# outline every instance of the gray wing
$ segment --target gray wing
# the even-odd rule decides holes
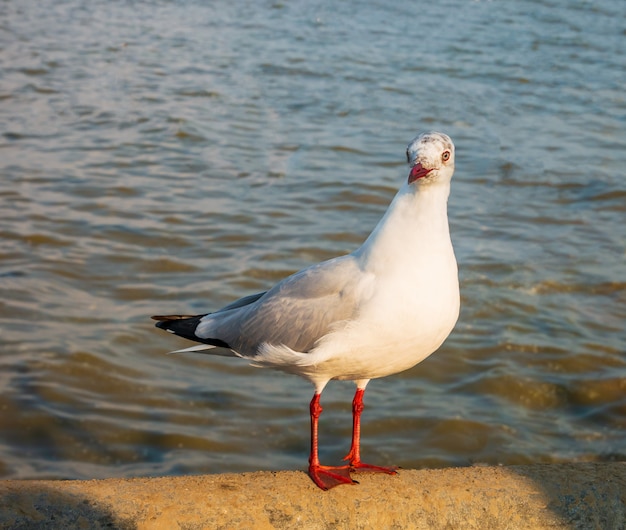
[[[246,356],[254,356],[261,344],[285,345],[296,351],[307,352],[313,348],[317,340],[355,316],[368,290],[363,285],[367,283],[365,274],[360,270],[356,261],[352,255],[346,255],[305,269],[287,278],[265,293],[241,299],[246,305],[235,303],[202,318],[195,332],[198,337],[218,339],[228,343],[232,349]]]

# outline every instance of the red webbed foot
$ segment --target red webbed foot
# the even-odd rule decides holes
[[[309,467],[309,475],[316,485],[323,490],[327,490],[340,485],[347,484],[356,484],[357,482],[352,479],[350,475],[350,466],[333,466],[311,465]]]
[[[358,473],[361,472],[367,472],[384,473],[388,474],[393,475],[397,474],[398,466],[381,466],[373,465],[361,462],[351,462],[349,465],[350,471]]]

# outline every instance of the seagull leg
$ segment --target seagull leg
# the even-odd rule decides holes
[[[316,392],[310,404],[311,430],[311,451],[309,459],[309,475],[316,485],[323,490],[327,490],[336,486],[343,484],[355,484],[349,473],[351,467],[347,465],[341,466],[322,466],[319,461],[318,448],[318,423],[319,417],[323,409],[319,403],[321,394]]]
[[[363,402],[364,388],[357,388],[352,404],[353,420],[352,442],[350,451],[344,459],[349,461],[349,467],[351,471],[360,472],[379,472],[391,474],[396,474],[397,466],[384,467],[368,464],[361,462],[360,449],[361,414],[364,407]]]

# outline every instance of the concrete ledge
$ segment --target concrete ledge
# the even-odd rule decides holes
[[[387,529],[391,528],[414,529],[617,529],[626,529],[626,466],[625,462],[464,468],[433,470],[401,470],[397,476],[370,474],[357,475],[360,485],[338,487],[327,492],[317,489],[304,472],[263,472],[201,476],[73,481],[0,481],[0,527],[13,529],[90,528],[155,529]]]

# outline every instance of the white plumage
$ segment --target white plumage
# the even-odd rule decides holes
[[[348,471],[365,470],[393,472],[393,468],[381,468],[360,463],[358,432],[354,432],[349,466],[322,467],[317,459],[317,418],[320,412],[319,396],[326,384],[333,379],[356,381],[357,391],[353,405],[355,424],[360,424],[363,391],[369,380],[385,376],[411,368],[436,350],[451,332],[457,320],[460,306],[457,266],[449,234],[447,204],[454,167],[454,146],[448,135],[432,132],[416,137],[408,146],[407,158],[411,168],[408,179],[400,189],[382,219],[361,247],[349,254],[314,265],[284,279],[267,292],[245,297],[214,313],[190,317],[177,315],[154,317],[159,327],[204,344],[178,351],[196,351],[220,348],[213,353],[228,354],[246,359],[258,366],[274,368],[299,375],[311,381],[316,388],[311,407],[313,437],[309,471],[314,481],[324,489],[343,483],[352,483]]]

